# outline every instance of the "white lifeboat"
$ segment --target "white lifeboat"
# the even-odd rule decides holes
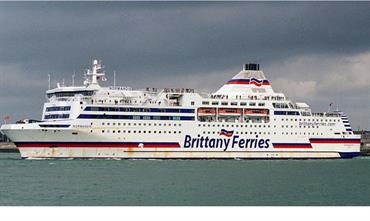
[[[269,110],[267,109],[245,109],[244,111],[244,115],[247,116],[265,116],[269,115]]]
[[[240,110],[242,109],[232,108],[220,108],[218,111],[219,115],[222,116],[241,116],[242,111]]]
[[[215,116],[216,114],[216,109],[214,108],[198,108],[198,115],[201,116]]]

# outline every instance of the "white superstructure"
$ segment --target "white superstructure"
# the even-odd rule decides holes
[[[197,93],[194,89],[178,88],[147,88],[143,90],[134,90],[128,87],[101,87],[98,82],[106,78],[100,61],[94,59],[92,69],[87,71],[83,87],[67,87],[63,85],[47,91],[47,100],[43,109],[42,122],[30,121],[3,125],[1,129],[19,148],[22,158],[342,158],[358,156],[360,152],[360,137],[353,134],[348,118],[342,112],[313,113],[307,103],[294,103],[282,93],[275,93],[258,64],[246,64],[241,72],[236,75],[216,92],[211,94]]]

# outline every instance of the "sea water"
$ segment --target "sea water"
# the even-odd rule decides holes
[[[17,206],[143,206],[214,206],[281,206],[290,205],[294,206],[309,205],[317,206],[324,205],[370,205],[370,157],[360,157],[352,159],[318,160],[112,160],[21,160],[19,153],[0,153],[0,205]]]

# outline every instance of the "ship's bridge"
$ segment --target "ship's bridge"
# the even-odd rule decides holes
[[[227,82],[216,92],[212,95],[221,96],[230,95],[234,97],[235,95],[244,96],[254,94],[275,94],[269,82],[266,78],[264,74],[259,68],[259,64],[245,64],[242,71],[241,71],[230,80]]]
[[[46,93],[47,97],[50,98],[54,96],[58,97],[56,98],[63,97],[73,97],[78,94],[80,94],[84,96],[92,96],[97,89],[93,88],[79,87],[59,87],[61,88],[57,88],[49,90]]]

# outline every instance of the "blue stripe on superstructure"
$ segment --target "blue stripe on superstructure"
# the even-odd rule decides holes
[[[81,114],[77,117],[80,119],[111,119],[130,120],[174,120],[193,121],[195,118],[192,116],[148,116],[128,115],[116,115],[98,114]]]
[[[71,125],[60,125],[46,124],[39,124],[40,127],[47,128],[66,128],[70,126]]]
[[[101,111],[110,112],[143,112],[162,113],[194,113],[195,111],[195,109],[183,108],[153,108],[133,107],[110,107],[92,106],[88,106],[83,110],[86,111],[96,111],[103,112]]]

